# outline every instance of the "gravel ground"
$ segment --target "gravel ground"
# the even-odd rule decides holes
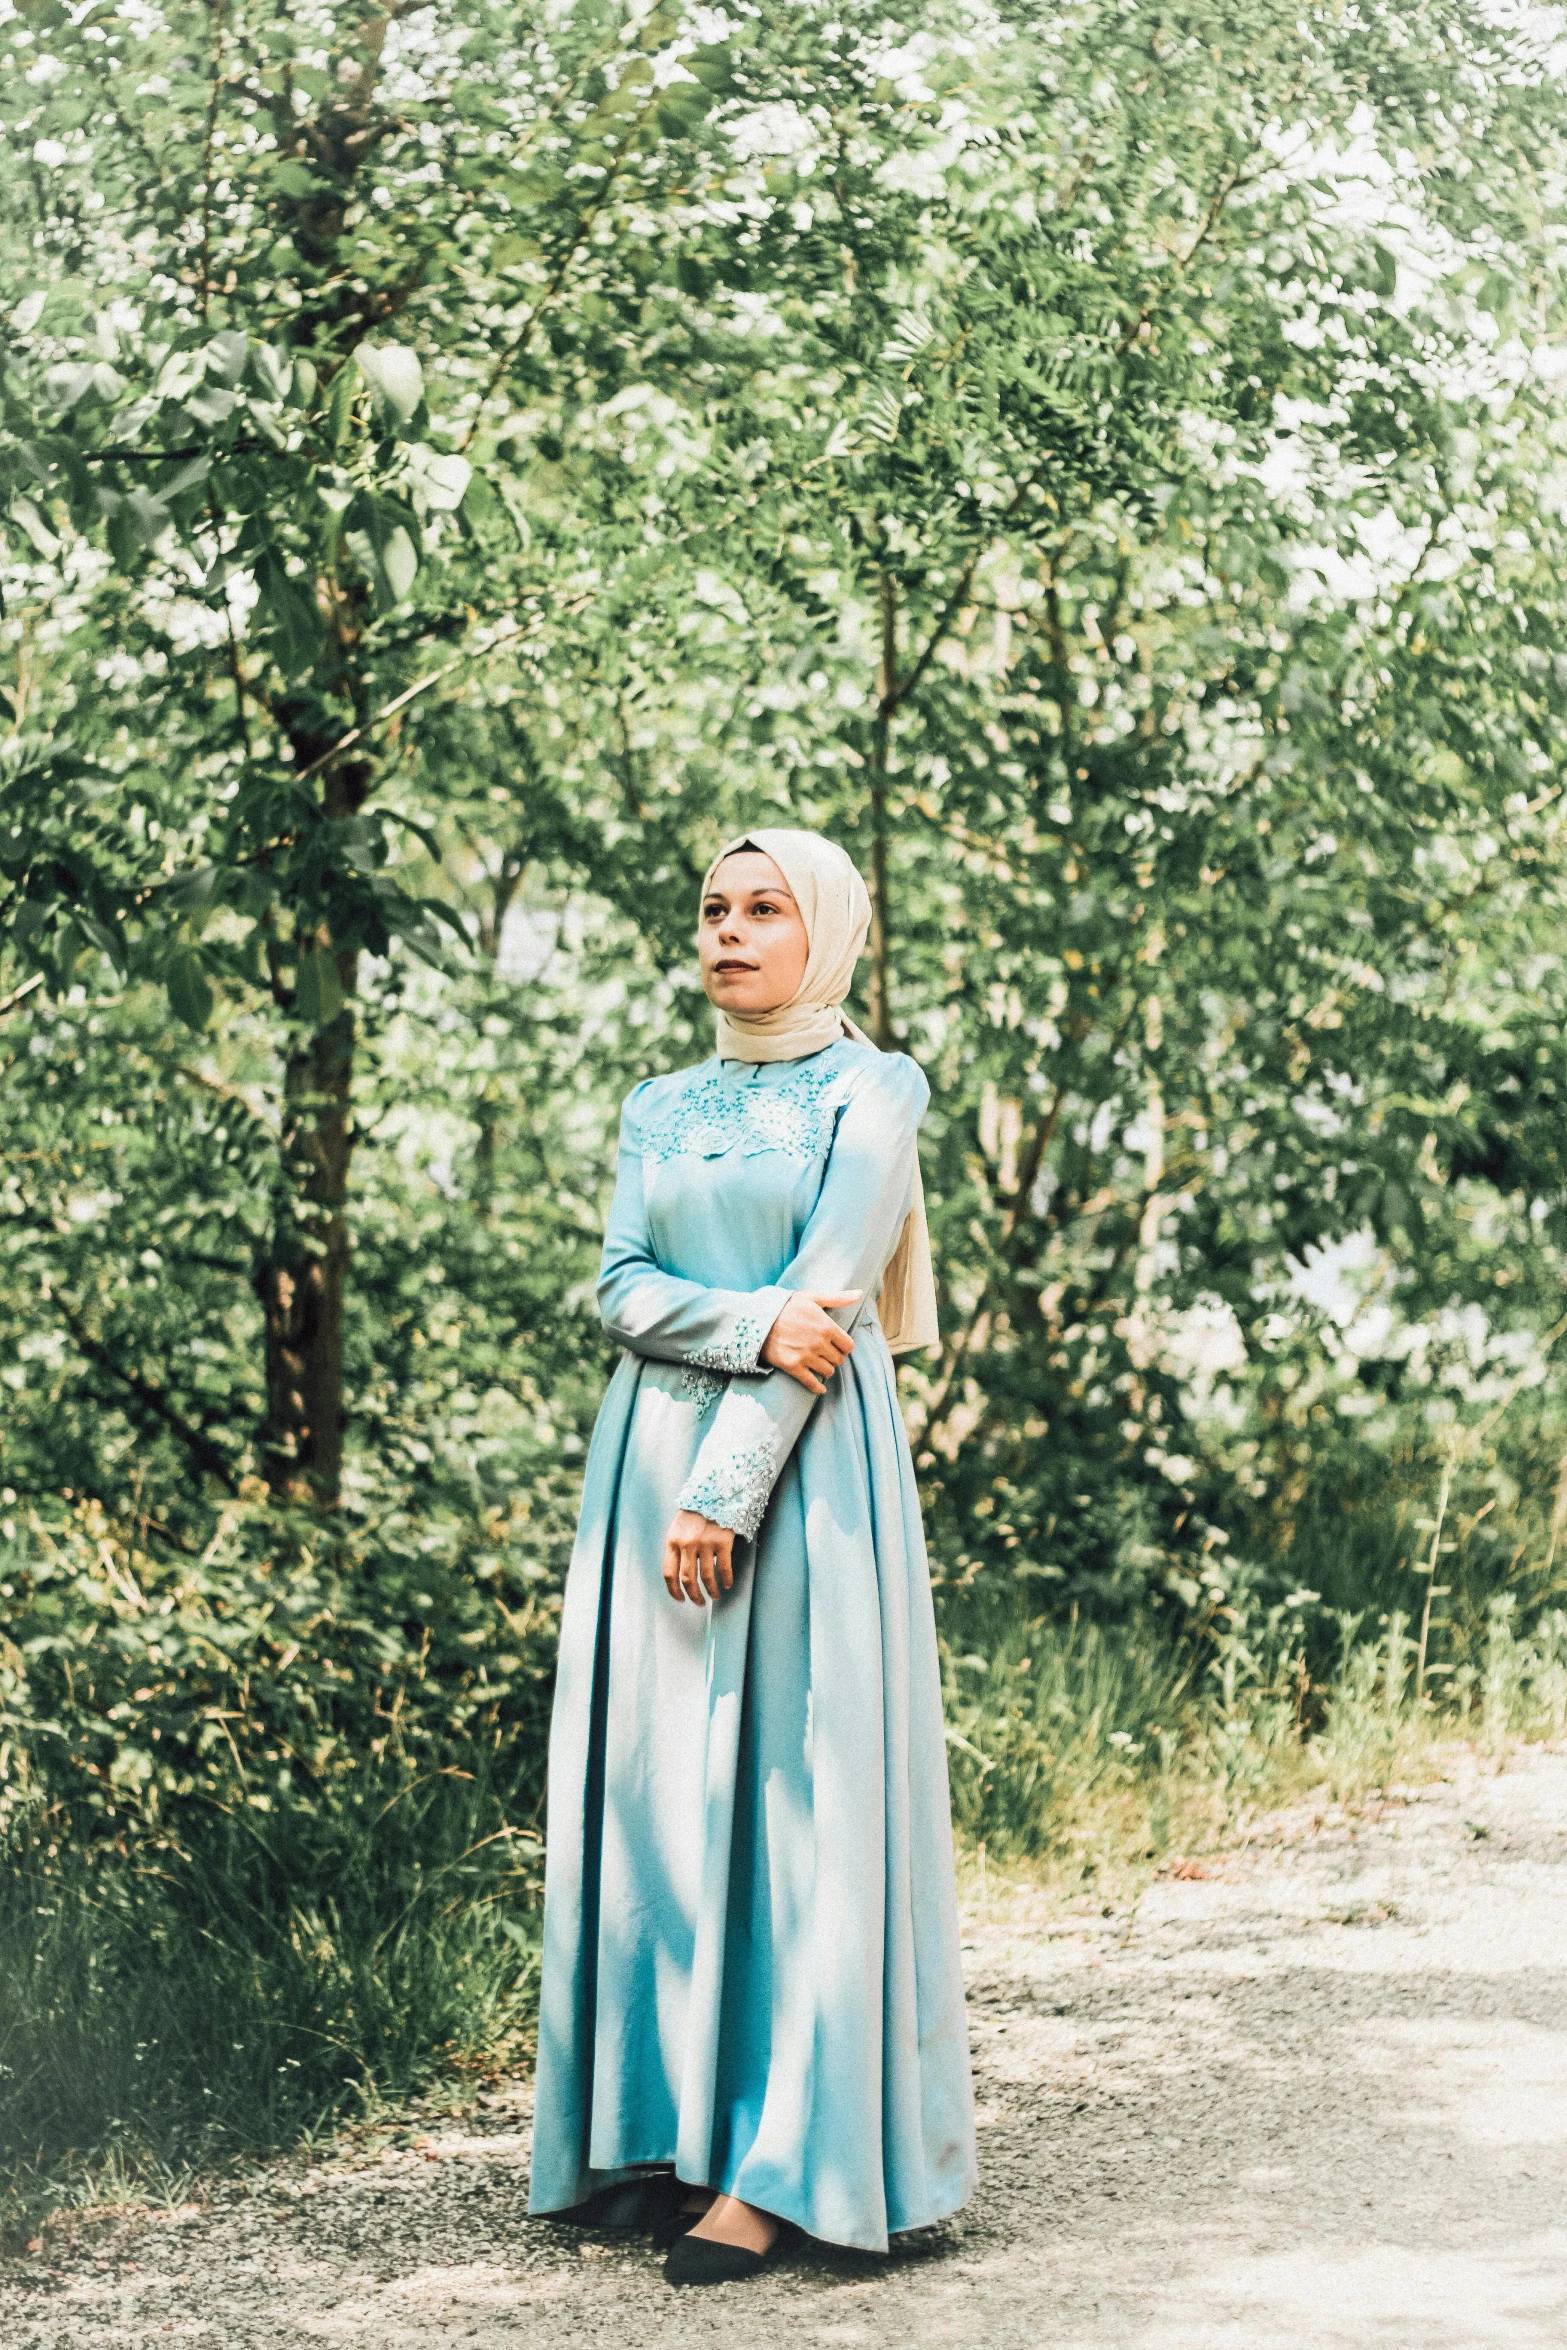
[[[462,2128],[435,2126],[420,2144],[270,2171],[181,2211],[95,2222],[0,2277],[0,2341],[7,2350],[303,2350],[327,2343],[383,2350],[711,2344],[766,2350],[865,2345],[881,2350],[1090,2350],[1559,2350],[1567,2340],[1567,1753],[1529,1750],[1498,1778],[1465,1758],[1445,1781],[1353,1819],[1289,1815],[1247,1852],[1150,1886],[1131,1917],[1069,1918],[1007,1892],[967,1924],[980,2129],[982,2189],[961,2221],[897,2245],[889,2262],[810,2246],[753,2286],[672,2294],[647,2250],[525,2220],[526,2107],[501,2098]]]

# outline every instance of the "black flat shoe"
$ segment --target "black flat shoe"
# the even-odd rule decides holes
[[[781,2222],[772,2244],[765,2253],[686,2233],[675,2240],[664,2263],[664,2277],[672,2286],[693,2287],[754,2280],[771,2265],[785,2239],[786,2227]]]

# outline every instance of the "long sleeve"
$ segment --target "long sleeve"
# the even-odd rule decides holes
[[[605,1329],[618,1344],[639,1355],[728,1373],[755,1371],[763,1342],[789,1295],[783,1286],[744,1291],[709,1287],[662,1271],[654,1255],[645,1209],[642,1160],[629,1105],[622,1121],[617,1182],[605,1239],[597,1297]]]
[[[821,1192],[779,1285],[784,1292],[876,1290],[914,1199],[918,1126],[930,1096],[918,1065],[903,1055],[886,1055],[868,1069],[839,1117]],[[789,1374],[775,1371],[731,1385],[717,1408],[678,1503],[747,1537],[755,1536],[776,1481],[818,1400]],[[859,1303],[832,1316],[847,1330],[864,1308]]]

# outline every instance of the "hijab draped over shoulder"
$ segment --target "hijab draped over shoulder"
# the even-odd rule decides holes
[[[786,827],[748,831],[723,845],[703,879],[704,900],[718,866],[730,855],[750,847],[770,857],[788,883],[804,922],[808,945],[806,966],[795,994],[767,1013],[739,1014],[715,1008],[719,1057],[757,1063],[800,1059],[820,1051],[845,1036],[874,1050],[874,1043],[842,1010],[868,932],[872,908],[865,883],[845,850],[818,834]],[[917,1169],[913,1204],[883,1278],[879,1314],[893,1354],[939,1344],[934,1278],[921,1181]]]

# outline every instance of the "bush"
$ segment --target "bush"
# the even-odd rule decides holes
[[[347,2109],[418,2090],[439,2069],[494,2065],[526,2046],[535,1984],[544,1725],[557,1601],[543,1567],[530,1570],[506,1526],[454,1524],[441,1544],[390,1519],[336,1532],[239,1503],[198,1558],[155,1554],[92,1506],[15,1531],[2,1557],[11,1633],[0,1650],[0,1822],[8,1865],[0,1895],[0,2135],[17,2213],[43,2184],[112,2160],[124,2169],[203,2163],[286,2143]]]

